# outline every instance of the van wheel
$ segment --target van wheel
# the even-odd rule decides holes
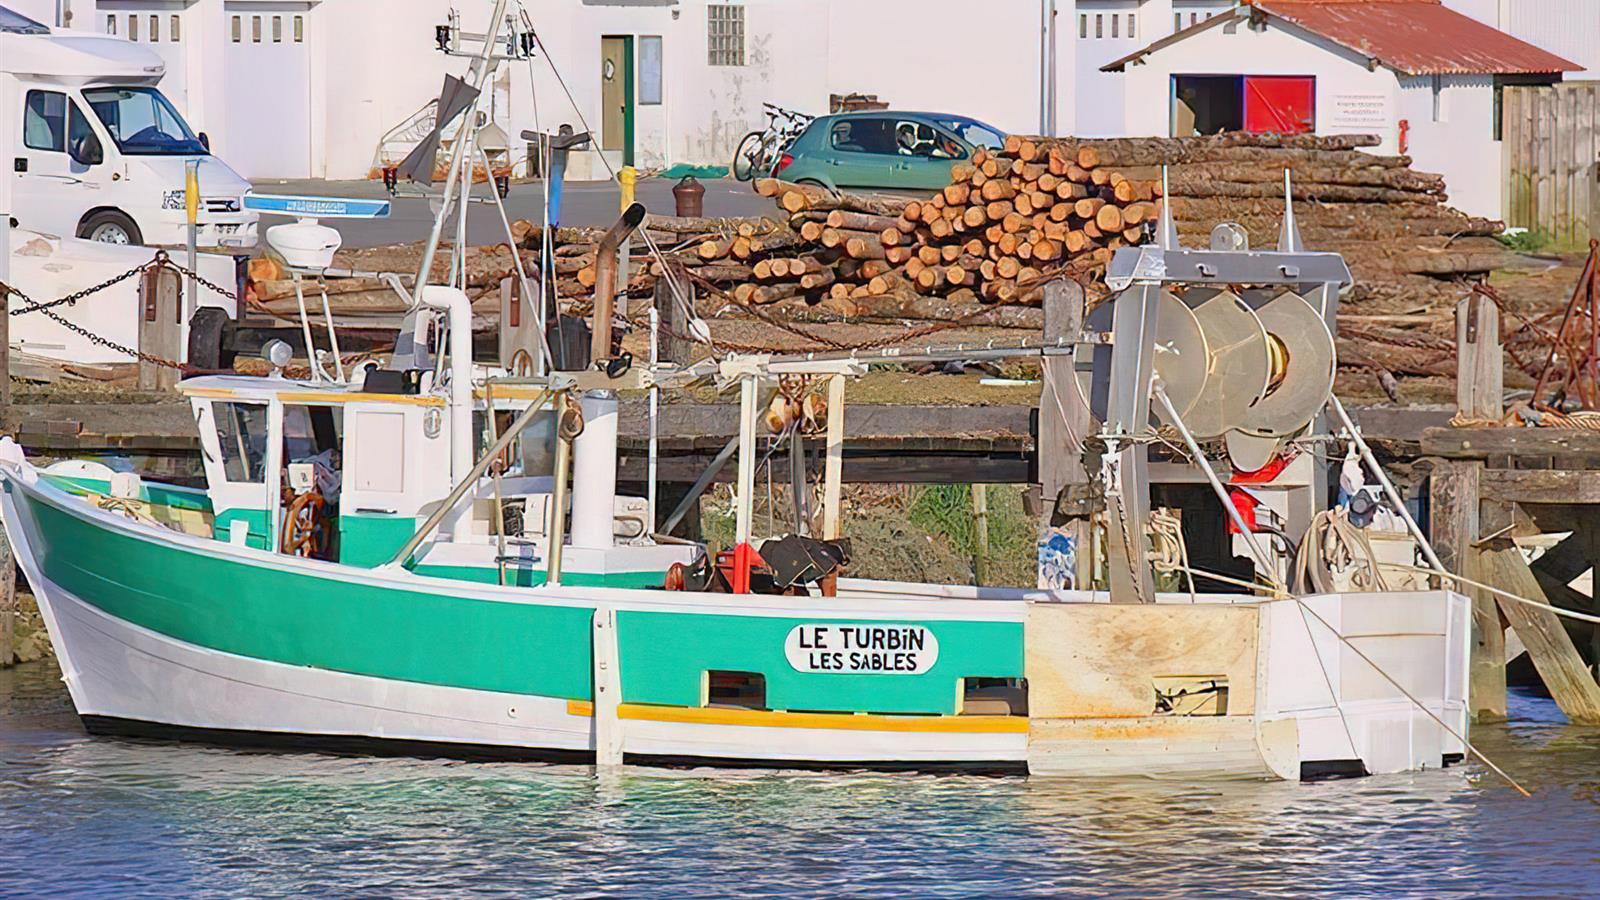
[[[78,237],[90,240],[114,244],[138,246],[143,244],[142,234],[133,220],[124,213],[114,210],[103,210],[94,213],[84,219],[78,231]]]

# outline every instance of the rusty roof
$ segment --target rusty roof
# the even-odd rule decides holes
[[[1580,66],[1442,5],[1441,0],[1244,0],[1235,15],[1265,15],[1296,26],[1403,74],[1553,74],[1584,69]],[[1211,27],[1229,17],[1222,15],[1175,33],[1102,68],[1106,70],[1119,69],[1155,50]]]
[[[1582,66],[1545,51],[1475,19],[1444,7],[1439,0],[1255,0],[1254,7],[1301,27],[1406,74],[1543,74],[1582,70]]]

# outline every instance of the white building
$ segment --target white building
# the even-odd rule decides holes
[[[728,162],[738,138],[761,125],[763,100],[813,113],[826,111],[830,94],[871,93],[900,109],[930,109],[970,115],[1012,132],[1041,131],[1043,84],[1054,82],[1053,117],[1057,134],[1126,135],[1147,101],[1128,93],[1134,79],[1103,66],[1235,7],[1230,0],[994,0],[979,10],[963,0],[531,0],[527,7],[579,107],[616,162],[629,155],[640,167]],[[454,5],[469,30],[481,28],[489,7],[485,0],[0,0],[39,20],[106,32],[151,44],[169,63],[163,88],[224,157],[250,177],[365,177],[385,134],[403,125],[437,94],[443,74],[464,68],[435,49],[432,30]],[[1594,70],[1600,70],[1600,0],[1446,0],[1447,5]],[[507,68],[492,100],[493,115],[520,158],[520,131],[579,123],[544,62]],[[1057,25],[1053,68],[1039,35],[1051,9]],[[595,158],[578,158],[572,176],[602,175]]]
[[[976,16],[951,4],[951,15],[932,14],[927,0],[876,0],[853,4],[828,0],[546,0],[526,7],[576,103],[614,161],[654,168],[681,162],[727,164],[740,137],[763,124],[762,101],[815,113],[827,111],[829,94],[872,93],[902,109],[936,109],[968,114],[1010,131],[1036,131],[1040,120],[1039,0],[998,0],[1006,14]],[[433,31],[452,5],[462,11],[464,30],[482,30],[490,5],[480,0],[100,0],[75,0],[74,25],[153,44],[170,66],[163,88],[230,163],[250,177],[366,177],[382,136],[407,122],[438,93],[443,74],[461,72],[465,63],[436,51]],[[494,117],[521,156],[519,132],[579,123],[549,65],[504,66],[492,103]],[[595,159],[580,156],[573,162],[573,178],[602,173]],[[68,0],[21,0],[46,5]]]
[[[1126,134],[1156,136],[1218,133],[1226,130],[1371,134],[1381,137],[1378,153],[1410,153],[1419,169],[1444,174],[1453,206],[1475,215],[1499,217],[1502,207],[1502,163],[1498,127],[1498,89],[1506,82],[1554,81],[1579,66],[1429,0],[1256,0],[1159,40],[1104,67],[1124,79]]]

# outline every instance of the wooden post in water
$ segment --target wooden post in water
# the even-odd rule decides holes
[[[149,269],[140,279],[140,299],[142,311],[137,349],[142,353],[168,360],[181,360],[181,318],[182,312],[181,281],[176,271],[163,267]],[[171,390],[179,380],[179,370],[140,359],[137,380],[138,390]]]
[[[1089,586],[1094,568],[1092,513],[1088,503],[1089,477],[1083,466],[1082,443],[1090,434],[1092,418],[1075,383],[1074,356],[1058,351],[1043,356],[1036,453],[1042,503],[1039,527],[1041,545],[1059,528],[1064,528],[1075,549],[1072,586],[1083,590]],[[1082,333],[1085,310],[1084,290],[1077,282],[1063,278],[1046,284],[1043,291],[1044,338],[1047,343],[1076,338]],[[1045,584],[1042,571],[1040,587],[1062,586]]]
[[[1479,490],[1483,463],[1473,460],[1437,460],[1430,476],[1430,516],[1429,531],[1434,548],[1446,570],[1461,576],[1481,580],[1475,546],[1480,534]],[[1469,709],[1476,722],[1504,721],[1506,714],[1505,657],[1504,633],[1495,599],[1485,592],[1475,591],[1473,595],[1472,641],[1469,671]]]
[[[1600,725],[1600,689],[1555,613],[1502,598],[1499,602],[1500,610],[1522,640],[1542,680],[1563,712],[1574,725]],[[1510,593],[1549,605],[1546,595],[1518,547],[1507,538],[1497,540],[1496,545],[1484,552],[1484,581]]]

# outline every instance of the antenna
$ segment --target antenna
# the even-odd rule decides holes
[[[1168,183],[1168,166],[1162,165],[1162,194],[1161,211],[1157,224],[1157,239],[1159,247],[1164,251],[1175,251],[1180,249],[1176,227],[1171,206],[1172,199]]]
[[[1292,183],[1290,169],[1284,168],[1284,208],[1277,248],[1279,252],[1304,252],[1304,248],[1298,228],[1292,205]]]

